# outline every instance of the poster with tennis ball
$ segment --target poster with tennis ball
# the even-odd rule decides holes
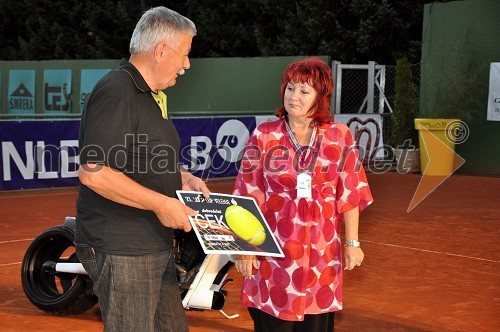
[[[211,193],[209,198],[205,198],[200,192],[178,190],[177,195],[181,202],[198,212],[195,216],[188,216],[194,231],[203,249],[206,254],[233,254],[284,257],[282,250],[276,240],[255,200],[251,197],[247,197],[215,193]]]

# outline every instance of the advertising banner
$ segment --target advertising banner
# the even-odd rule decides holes
[[[489,90],[488,101],[487,116],[487,120],[492,121],[500,121],[500,62],[490,63],[490,71]]]
[[[78,172],[79,164],[78,141],[79,120],[55,121],[0,121],[0,155],[2,159],[0,165],[0,190],[11,190],[68,186],[78,185]],[[245,144],[258,123],[275,119],[267,116],[252,117],[177,119],[172,119],[180,137],[179,161],[186,170],[203,179],[237,176]],[[360,157],[364,161],[370,160],[377,155],[377,147],[383,144],[381,135],[382,127],[380,115],[349,115],[336,115],[336,121],[346,123],[353,133],[353,137],[360,143]]]

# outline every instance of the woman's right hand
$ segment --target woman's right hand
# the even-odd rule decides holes
[[[249,278],[252,276],[254,267],[256,269],[260,268],[259,267],[259,262],[257,258],[257,256],[251,255],[252,256],[246,255],[236,255],[235,266],[237,271],[241,273],[245,278]]]

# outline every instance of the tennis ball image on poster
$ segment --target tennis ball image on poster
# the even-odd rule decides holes
[[[225,218],[228,225],[235,234],[242,239],[247,242],[253,245],[258,246],[262,245],[266,239],[266,234],[263,226],[257,218],[251,212],[244,208],[240,206],[236,205],[230,205],[225,211]]]

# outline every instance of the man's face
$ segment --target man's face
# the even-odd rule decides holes
[[[163,50],[158,56],[157,60],[159,65],[158,70],[158,75],[159,89],[162,90],[175,85],[177,76],[184,74],[184,71],[190,68],[190,61],[188,56],[191,49],[192,37],[187,34],[181,34],[179,45],[175,48],[169,45],[168,41],[164,42]]]

